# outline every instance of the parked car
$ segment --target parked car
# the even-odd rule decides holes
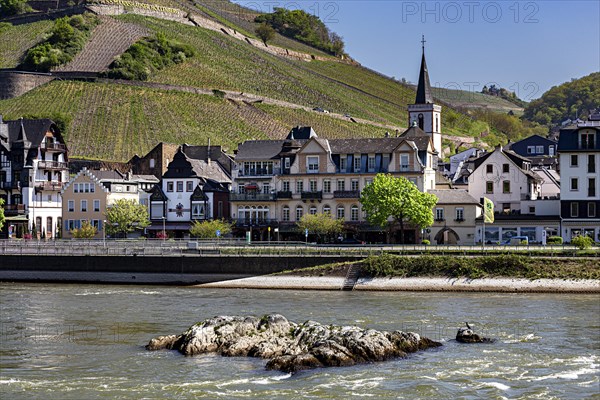
[[[529,237],[527,236],[515,236],[501,243],[503,245],[519,245],[523,244],[528,245],[529,243]]]
[[[355,238],[345,238],[339,243],[342,245],[364,245],[365,243],[365,242]]]

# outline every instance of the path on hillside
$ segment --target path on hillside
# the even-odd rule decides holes
[[[105,71],[115,58],[123,53],[135,42],[142,37],[149,34],[148,30],[138,25],[130,23],[126,23],[107,16],[99,15],[101,22],[92,32],[90,40],[71,62],[59,67],[54,70],[56,72],[79,71],[92,72],[100,72]]]

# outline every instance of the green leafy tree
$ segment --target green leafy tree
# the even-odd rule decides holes
[[[309,214],[303,215],[301,219],[296,223],[301,232],[305,232],[306,228],[312,234],[316,234],[319,240],[320,240],[322,236],[333,236],[342,232],[344,224],[343,220],[333,218],[330,213],[320,213],[316,214]]]
[[[433,225],[433,208],[437,202],[437,197],[428,193],[420,192],[412,182],[402,177],[396,178],[389,174],[377,174],[372,183],[366,186],[362,192],[360,200],[363,209],[367,214],[367,220],[371,223],[384,227],[388,224],[389,219],[400,225],[400,241],[404,244],[404,222],[423,228]]]
[[[195,237],[203,239],[217,238],[217,231],[220,231],[220,236],[224,236],[230,233],[234,224],[229,223],[224,220],[211,220],[209,221],[195,221],[190,228],[190,234]]]
[[[95,237],[98,232],[98,229],[87,221],[86,221],[82,224],[81,228],[78,228],[71,230],[71,234],[73,238],[80,239],[90,239]]]
[[[266,23],[261,23],[255,30],[255,32],[260,39],[262,40],[265,45],[267,45],[267,42],[271,40],[275,35],[275,31],[271,26]]]
[[[32,9],[25,0],[0,0],[0,17],[7,17],[13,15],[24,13],[32,11]]]
[[[1,199],[0,197],[0,229],[1,231],[3,227],[5,222],[4,207],[3,208],[4,203],[4,199]]]
[[[150,224],[148,211],[146,206],[138,203],[134,200],[119,199],[107,210],[106,215],[107,222],[105,228],[107,234],[112,235],[122,234],[126,237],[128,233],[132,232],[136,229],[142,229]]]

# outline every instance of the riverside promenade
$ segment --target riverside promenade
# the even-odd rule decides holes
[[[266,280],[266,276],[274,273],[341,262],[357,261],[385,253],[411,256],[430,255],[453,256],[475,256],[491,254],[519,254],[533,256],[543,252],[546,257],[571,257],[577,252],[576,248],[568,246],[435,246],[413,245],[375,245],[353,246],[319,245],[303,243],[282,243],[270,242],[250,244],[239,241],[210,241],[182,240],[178,241],[138,240],[59,240],[55,241],[19,240],[0,240],[0,281],[32,281],[186,285],[216,283],[214,287],[236,287],[257,288],[272,285],[283,288],[319,288],[331,290],[340,286],[339,282],[305,281],[289,285],[290,281]],[[372,290],[409,290],[417,286],[400,283],[391,285],[382,281],[382,285],[358,285],[355,289]],[[457,282],[433,283],[419,286],[420,290],[438,290],[441,286],[448,285],[458,288]],[[586,256],[600,259],[600,252],[596,250]],[[239,279],[254,278],[242,283]]]

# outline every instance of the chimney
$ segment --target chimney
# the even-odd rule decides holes
[[[385,138],[389,138],[390,135],[389,132],[386,131],[385,134]]]
[[[211,161],[210,151],[211,147],[211,142],[210,138],[208,138],[208,142],[207,159],[207,164],[210,165]]]

